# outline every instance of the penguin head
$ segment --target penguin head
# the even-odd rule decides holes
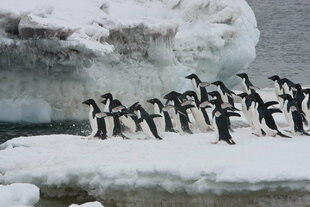
[[[190,90],[187,90],[189,91],[185,91],[183,94],[183,97],[189,96],[195,98],[197,96],[195,92]]]
[[[220,96],[219,92],[217,91],[212,91],[208,93],[211,97],[216,97]]]
[[[138,102],[136,102],[133,104],[128,108],[130,112],[137,111],[139,108],[140,106],[142,108],[141,104]]]
[[[93,99],[89,99],[83,102],[82,103],[82,104],[89,105],[95,105],[96,104],[94,100]]]
[[[217,81],[210,83],[214,85],[217,86],[223,86],[224,85],[222,81]]]
[[[291,87],[297,91],[302,91],[302,88],[300,84],[295,84]]]
[[[219,102],[217,99],[213,99],[209,101],[212,105],[216,105],[220,103]]]
[[[165,95],[164,98],[168,100],[175,100],[173,99],[177,98],[181,100],[183,100],[184,97],[182,96],[184,95],[175,91],[171,91],[171,92]]]
[[[186,78],[191,80],[194,79],[197,81],[198,80],[200,80],[196,74],[194,73],[191,74],[185,77]]]
[[[113,97],[111,93],[107,93],[103,95],[102,94],[101,98],[108,99],[113,99]]]
[[[283,94],[278,96],[284,100],[291,100],[292,99],[291,95],[287,94]]]
[[[248,79],[248,75],[245,73],[239,73],[235,75],[243,79]]]
[[[159,99],[155,98],[147,100],[147,102],[153,104],[157,103],[157,104],[161,101]]]
[[[306,88],[308,89],[303,89],[302,92],[306,94],[310,94],[310,88]]]
[[[268,77],[268,79],[275,81],[277,80],[278,82],[280,79],[281,78],[277,75],[273,75],[275,76]]]

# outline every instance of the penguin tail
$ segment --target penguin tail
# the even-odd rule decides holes
[[[303,135],[310,136],[310,134],[305,131],[303,131]]]
[[[292,138],[292,137],[285,135],[279,131],[278,130],[277,135],[279,135],[280,137],[287,138]]]
[[[159,136],[157,136],[156,139],[161,140],[162,140],[164,139]]]

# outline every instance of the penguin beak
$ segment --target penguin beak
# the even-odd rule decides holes
[[[242,78],[242,74],[240,73],[239,73],[235,75],[239,77]]]
[[[188,79],[192,79],[189,77],[192,75],[189,75],[184,78]]]
[[[210,84],[215,85],[217,86],[217,82],[213,82]]]
[[[153,99],[149,99],[149,100],[146,101],[150,103],[153,104],[154,100]]]
[[[283,95],[279,95],[277,96],[283,99],[286,97]]]
[[[89,105],[89,102],[88,101],[84,101],[83,103],[82,101],[82,104]]]

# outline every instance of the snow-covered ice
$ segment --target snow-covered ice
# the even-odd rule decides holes
[[[39,188],[34,185],[25,183],[13,183],[15,184],[5,185],[0,185],[0,206],[3,207],[28,207],[33,206],[39,201],[40,195]]]
[[[86,118],[81,101],[91,98],[97,98],[105,92],[112,92],[117,98],[126,97],[123,101],[128,105],[136,100],[142,102],[148,98],[159,97],[170,90],[182,90],[191,85],[183,77],[193,72],[198,73],[203,80],[208,81],[219,79],[229,81],[232,75],[238,71],[246,69],[255,57],[255,46],[258,42],[259,34],[254,13],[245,0],[171,0],[167,1],[103,0],[39,0],[35,1],[29,0],[20,1],[16,0],[0,0],[0,67],[1,71],[0,82],[0,100],[14,100],[24,96],[36,98],[47,102],[52,108],[52,119],[65,119]],[[18,121],[25,119],[21,117]]]
[[[75,204],[70,205],[69,207],[103,207],[103,206],[100,202],[96,201],[97,202],[90,202],[79,205]]]

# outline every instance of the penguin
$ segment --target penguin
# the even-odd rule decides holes
[[[260,89],[256,87],[250,82],[250,81],[247,74],[245,73],[239,73],[235,75],[237,76],[241,78],[242,78],[242,88],[244,93],[250,94],[255,92],[255,89]]]
[[[284,104],[283,111],[285,115],[285,117],[287,121],[288,122],[292,133],[299,133],[305,135],[310,136],[304,129],[303,126],[303,118],[302,120],[303,112],[299,110],[298,109],[297,102],[295,98],[294,100],[290,94],[284,94],[279,96],[284,100]]]
[[[187,133],[192,134],[192,132],[190,129],[189,124],[189,120],[188,115],[186,111],[187,108],[191,108],[188,106],[182,106],[180,100],[182,96],[183,95],[175,91],[172,91],[163,97],[169,101],[172,101],[174,105],[174,111],[173,115],[177,130],[182,131]]]
[[[159,117],[161,128],[164,129],[165,132],[176,132],[173,128],[172,122],[168,112],[163,110],[164,106],[160,100],[156,98],[155,98],[147,100],[147,102],[153,104],[154,110],[154,114],[162,115]]]
[[[188,96],[194,99],[193,101],[194,105],[195,106],[190,108],[190,109],[200,129],[200,130],[205,131],[211,130],[212,128],[209,117],[208,115],[205,107],[201,107],[201,104],[196,93],[194,91],[190,91],[190,90],[183,93],[183,96]]]
[[[104,99],[100,102],[104,104],[105,104],[105,106],[103,112],[107,112],[111,113],[112,111],[113,105],[113,97],[111,93],[107,93],[103,95],[100,97]],[[112,137],[113,135],[114,124],[114,120],[113,116],[106,116],[104,119],[106,124],[107,134],[108,137]]]
[[[162,140],[162,139],[158,134],[156,126],[153,119],[154,117],[158,117],[162,115],[156,115],[150,116],[143,108],[139,103],[138,103],[133,106],[133,110],[138,112],[138,121],[141,125],[142,130],[145,135],[149,138],[153,138],[157,139]]]
[[[257,120],[258,119],[260,127],[268,136],[274,136],[278,135],[285,138],[292,138],[288,136],[281,133],[278,129],[274,120],[272,116],[272,114],[267,108],[265,104],[261,98],[258,93],[253,93],[255,94],[252,94],[251,98],[256,104],[255,109],[254,109],[256,113],[253,113],[254,117],[253,116],[253,120]],[[254,125],[256,124],[255,122]]]
[[[303,89],[302,91],[305,95],[305,96],[302,102],[302,111],[304,112],[305,116],[306,119],[309,124],[310,122],[310,89]]]
[[[212,83],[210,84],[212,84],[218,87],[217,88],[217,89],[220,94],[222,99],[224,103],[228,103],[233,107],[235,108],[234,103],[233,95],[237,95],[235,93],[227,88],[222,81],[216,81]]]
[[[207,91],[205,87],[201,87],[200,84],[201,82],[202,84],[202,82],[196,74],[193,73],[189,75],[184,78],[189,79],[193,82],[192,83],[193,87],[195,92],[196,92],[198,99],[201,103],[205,101],[208,101],[208,95]]]
[[[288,79],[287,78],[283,78],[279,81],[281,82],[284,94],[287,94],[292,95],[290,96],[294,98],[295,96],[295,92],[293,90],[293,86],[296,84],[294,83]]]
[[[100,97],[104,99],[102,100],[105,101],[105,106],[103,111],[106,112],[112,112],[112,107],[113,97],[111,93],[107,93],[103,95]]]
[[[277,99],[278,99],[280,106],[281,109],[283,106],[283,99],[278,96],[284,94],[284,92],[282,86],[281,78],[277,75],[272,76],[267,78],[273,81],[274,81],[275,93]]]
[[[219,100],[216,99],[212,100],[209,102],[215,106],[213,111],[212,113],[214,129],[215,129],[217,141],[214,143],[216,143],[221,140],[225,141],[226,142],[231,145],[236,144],[232,138],[232,137],[229,132],[229,129],[226,114],[222,108],[220,103]]]
[[[302,103],[305,97],[304,92],[303,94],[303,90],[300,84],[294,84],[292,87],[294,92],[295,89],[295,97],[297,104],[298,110],[302,110]]]
[[[107,138],[107,134],[106,127],[104,119],[96,117],[96,114],[101,112],[95,101],[93,99],[89,99],[83,102],[82,103],[89,106],[90,107],[89,112],[89,119],[92,131],[90,137],[97,137],[102,139],[106,139]]]
[[[254,130],[253,119],[252,115],[251,106],[252,102],[248,93],[244,92],[245,93],[237,94],[237,96],[241,97],[241,105],[243,113],[246,119],[250,125],[252,129],[253,128]]]

